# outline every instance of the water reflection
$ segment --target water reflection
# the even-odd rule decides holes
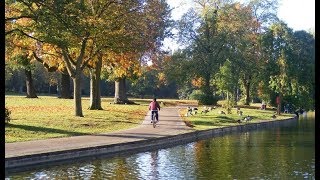
[[[276,128],[233,134],[200,141],[165,149],[154,151],[135,154],[124,157],[118,157],[106,159],[98,159],[87,162],[80,162],[61,166],[57,166],[37,169],[32,171],[7,174],[5,179],[110,179],[195,179],[315,179],[315,123],[315,118],[313,113],[306,116],[300,116],[299,120],[289,126],[284,126]]]

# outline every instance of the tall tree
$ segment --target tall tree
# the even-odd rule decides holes
[[[269,54],[267,61],[267,66],[271,67],[267,69],[270,70],[269,75],[270,79],[269,80],[269,87],[277,93],[279,101],[277,102],[278,108],[277,113],[280,114],[281,112],[281,107],[283,99],[283,96],[287,96],[292,94],[292,86],[295,80],[292,75],[294,65],[289,65],[293,63],[292,58],[292,54],[293,34],[292,30],[283,22],[279,22],[272,25],[264,37],[265,38],[264,45],[264,51]]]
[[[117,104],[126,104],[124,103],[130,104],[134,102],[129,101],[126,94],[126,79],[129,78],[134,78],[140,75],[140,57],[139,53],[125,53],[119,54],[110,52],[108,53],[109,57],[107,61],[109,62],[108,69],[109,73],[109,80],[115,81],[115,90],[114,103]]]
[[[126,92],[126,79],[131,78],[136,78],[140,73],[140,65],[146,63],[143,61],[148,60],[157,63],[158,58],[162,53],[161,49],[163,39],[170,35],[169,28],[171,25],[169,4],[162,0],[145,1],[143,8],[138,11],[140,13],[130,14],[125,20],[125,34],[131,38],[122,44],[126,44],[124,48],[120,49],[113,49],[107,53],[109,68],[114,70],[109,77],[115,79],[115,103],[133,103],[127,99]]]
[[[81,93],[80,89],[81,85],[81,75],[84,68],[88,67],[89,62],[101,59],[97,57],[99,53],[107,48],[110,50],[118,52],[124,51],[126,42],[136,42],[137,44],[129,43],[131,47],[134,47],[139,43],[149,47],[154,47],[155,38],[154,33],[162,32],[163,26],[163,20],[152,16],[147,23],[140,25],[139,20],[135,20],[133,17],[144,17],[141,8],[146,7],[153,3],[158,2],[165,4],[163,1],[141,1],[137,0],[131,1],[115,1],[111,0],[105,1],[50,1],[44,2],[29,0],[23,0],[13,1],[7,0],[6,5],[7,11],[11,13],[6,14],[6,22],[23,18],[29,20],[27,25],[14,26],[10,29],[6,30],[6,35],[11,34],[21,34],[36,41],[49,44],[57,48],[57,52],[60,54],[70,76],[73,80],[74,86],[75,116],[82,116]],[[132,31],[132,29],[138,29],[143,26],[144,31]],[[154,10],[161,10],[158,12],[164,12],[159,8],[152,6]],[[125,24],[131,20],[138,23]],[[131,17],[127,14],[137,14]],[[167,15],[165,13],[157,15]],[[137,36],[139,33],[144,35]],[[155,21],[160,23],[154,23]],[[142,46],[136,46],[138,48]]]
[[[34,58],[39,62],[42,63],[48,72],[59,72],[61,75],[60,79],[61,79],[60,85],[58,85],[58,88],[60,92],[60,94],[59,98],[69,99],[72,98],[70,90],[70,77],[62,59],[63,58],[61,54],[59,54],[59,50],[54,46],[50,44],[46,43],[39,43],[38,41],[36,50],[33,53]]]
[[[293,94],[294,98],[289,99],[295,104],[306,109],[313,109],[315,106],[314,102],[315,96],[315,39],[312,34],[305,31],[295,31],[293,35],[293,51],[292,58],[293,62],[292,65],[293,73],[292,71],[293,77],[297,80],[293,88]]]
[[[30,63],[30,56],[29,58],[28,54],[20,54],[22,55],[17,55],[15,58],[19,65],[22,66],[25,72],[26,79],[27,97],[28,98],[38,98],[36,94],[36,90],[35,89],[33,80],[32,75],[32,71],[34,67],[34,65]]]
[[[32,53],[35,47],[35,40],[27,38],[24,36],[20,34],[16,34],[12,33],[15,26],[24,26],[29,24],[27,20],[25,18],[21,17],[14,21],[11,19],[6,19],[6,34],[5,38],[6,42],[5,53],[5,60],[7,65],[16,65],[14,66],[20,68],[24,69],[26,78],[27,96],[27,98],[37,98],[36,92],[33,81],[32,75],[32,71],[34,68]],[[8,9],[6,11],[6,15],[11,14]]]
[[[6,3],[6,7],[10,13],[6,17],[6,21],[18,20],[22,18],[27,19],[28,23],[24,25],[15,23],[13,27],[6,32],[6,34],[12,33],[13,34],[21,34],[29,38],[37,40],[39,42],[47,43],[55,46],[59,48],[68,71],[74,82],[75,115],[81,117],[83,116],[81,103],[80,84],[81,81],[80,76],[83,66],[86,62],[85,57],[85,52],[90,33],[86,20],[88,20],[84,1],[79,2],[51,1],[42,2],[38,1],[8,1]]]
[[[202,92],[206,95],[208,99],[212,99],[213,95],[213,90],[210,85],[210,81],[214,75],[217,71],[219,66],[223,61],[223,52],[225,49],[224,42],[225,39],[224,32],[218,30],[218,11],[217,7],[213,7],[211,6],[207,7],[206,4],[201,4],[203,16],[192,9],[184,15],[179,23],[179,31],[180,42],[184,43],[187,47],[188,51],[190,51],[192,64],[193,66],[189,71],[193,79],[197,80],[201,79],[201,84],[200,88]]]
[[[238,82],[239,82],[238,78],[239,70],[236,66],[237,66],[236,64],[232,64],[230,60],[228,58],[224,63],[219,69],[219,72],[216,74],[215,83],[216,84],[218,89],[219,89],[223,92],[224,90],[227,94],[227,98],[228,104],[232,104],[230,102],[229,94],[231,95],[233,92],[238,86]]]

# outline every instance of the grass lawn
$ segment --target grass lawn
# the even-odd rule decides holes
[[[203,106],[199,106],[198,109],[198,113],[191,116],[185,116],[187,112],[187,109],[182,109],[180,110],[180,114],[185,122],[190,126],[197,130],[201,130],[231,126],[238,125],[237,121],[238,119],[242,119],[242,120],[248,115],[253,118],[252,119],[252,120],[248,122],[243,121],[242,124],[249,123],[255,123],[263,120],[287,119],[295,116],[292,114],[282,114],[274,119],[271,116],[275,114],[275,110],[260,110],[258,105],[253,105],[249,108],[243,108],[239,109],[243,112],[242,116],[238,116],[236,108],[232,108],[231,113],[232,114],[221,114],[218,112],[222,111],[226,112],[225,108],[217,107],[210,111],[205,114],[201,114],[201,112],[204,108]]]
[[[45,96],[39,95],[38,98],[30,99],[20,95],[6,95],[5,98],[6,107],[11,111],[11,118],[10,123],[5,126],[5,142],[7,143],[59,137],[65,137],[69,136],[93,134],[116,131],[131,128],[141,124],[148,110],[148,105],[151,99],[130,99],[139,104],[140,105],[120,105],[112,104],[114,98],[102,98],[102,106],[103,110],[88,110],[90,101],[87,97],[82,98],[83,113],[84,117],[78,117],[74,116],[74,104],[73,99],[60,99],[54,96]],[[157,101],[162,102],[161,107],[166,106],[175,105],[178,103],[190,103],[187,101],[164,99],[160,99]]]

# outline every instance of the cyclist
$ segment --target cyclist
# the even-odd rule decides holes
[[[153,100],[149,105],[149,110],[151,110],[151,124],[152,122],[152,118],[155,113],[155,117],[158,122],[158,109],[160,112],[160,106],[158,102],[157,103],[156,98],[153,98]]]

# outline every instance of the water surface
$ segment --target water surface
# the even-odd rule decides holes
[[[162,149],[113,158],[102,158],[89,161],[68,164],[35,169],[28,172],[6,173],[6,179],[83,179],[87,180],[92,179],[161,179],[165,180],[170,179],[315,179],[315,118],[314,113],[308,113],[308,115],[300,116],[299,121],[294,121],[291,125],[239,133],[235,133],[223,136],[177,146],[170,148]]]

